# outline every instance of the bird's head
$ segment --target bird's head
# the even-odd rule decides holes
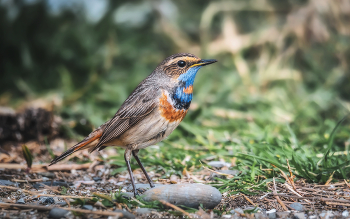
[[[173,79],[177,80],[186,84],[185,87],[192,85],[197,72],[203,66],[217,62],[216,60],[212,59],[204,60],[206,59],[201,59],[196,56],[192,54],[186,53],[179,53],[171,56],[165,59],[159,66],[164,74],[171,77]]]

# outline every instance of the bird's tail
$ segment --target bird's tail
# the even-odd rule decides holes
[[[102,131],[101,127],[94,131],[88,136],[83,140],[69,149],[53,160],[51,162],[49,165],[50,166],[62,160],[70,155],[75,152],[81,150],[94,147],[96,146],[99,140],[102,135]]]

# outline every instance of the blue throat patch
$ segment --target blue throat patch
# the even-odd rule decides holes
[[[183,109],[187,110],[189,108],[193,95],[192,93],[185,93],[184,90],[190,86],[193,86],[194,80],[196,75],[198,71],[202,66],[196,66],[191,68],[187,70],[187,72],[179,76],[178,80],[180,81],[179,86],[176,87],[172,97],[175,103],[174,107],[177,109]]]

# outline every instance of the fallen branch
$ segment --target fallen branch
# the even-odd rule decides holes
[[[276,199],[285,211],[288,211],[287,207],[286,207],[282,201],[277,195],[278,195],[275,181],[275,179],[273,176],[274,189],[273,194]]]
[[[258,206],[255,204],[253,204],[255,203],[246,196],[247,195],[242,194],[242,195],[248,202],[254,206]]]
[[[94,211],[81,209],[69,208],[63,208],[55,207],[49,206],[51,207],[45,206],[31,205],[19,204],[1,203],[0,204],[0,208],[4,208],[5,209],[9,208],[18,209],[33,209],[41,211],[49,211],[53,209],[54,208],[64,209],[64,210],[77,212],[87,214],[92,214],[108,216],[115,216],[122,217],[123,215],[124,214],[120,212],[102,211],[98,211],[100,210]]]
[[[350,204],[343,203],[339,202],[324,202],[328,205],[337,205],[346,206],[350,206]]]

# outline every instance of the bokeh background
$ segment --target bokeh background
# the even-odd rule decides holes
[[[218,59],[218,63],[202,69],[195,80],[194,97],[190,112],[181,125],[163,145],[194,147],[199,146],[205,151],[205,156],[216,156],[223,159],[244,152],[282,163],[294,153],[299,153],[300,159],[305,161],[305,168],[319,168],[308,163],[320,158],[328,147],[327,143],[337,122],[350,112],[350,87],[350,2],[346,0],[238,0],[234,1],[176,0],[128,1],[102,0],[0,0],[0,105],[19,111],[32,107],[50,109],[62,119],[64,138],[78,140],[111,117],[133,89],[167,56],[180,52],[190,52],[202,58]],[[345,121],[334,139],[335,144],[331,151],[348,151],[350,124]],[[255,158],[239,157],[245,165],[254,166]],[[334,158],[333,162],[348,162],[349,155],[345,154],[342,159]],[[347,172],[338,171],[334,176],[345,177]],[[323,169],[317,179],[321,179]]]

